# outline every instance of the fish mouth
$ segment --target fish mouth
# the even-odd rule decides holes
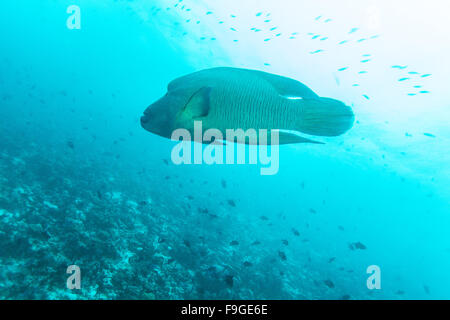
[[[145,112],[141,117],[140,120],[141,125],[144,129],[145,127],[145,125],[149,122],[149,118],[147,114],[146,116]]]

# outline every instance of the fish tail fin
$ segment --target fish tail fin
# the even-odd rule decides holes
[[[307,134],[321,136],[338,136],[348,131],[353,126],[354,120],[354,115],[352,109],[340,101],[329,98],[322,98],[316,99],[302,99],[302,116],[299,123],[297,125],[297,130]]]

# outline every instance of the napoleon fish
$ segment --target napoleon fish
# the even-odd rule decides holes
[[[141,118],[141,126],[148,131],[166,138],[171,138],[173,131],[177,129],[187,129],[193,137],[194,129],[194,121],[201,121],[203,130],[214,129],[219,130],[225,138],[227,129],[236,130],[241,129],[245,131],[253,128],[257,133],[261,129],[266,129],[269,138],[271,130],[277,130],[279,134],[279,144],[303,143],[321,143],[301,135],[325,136],[329,137],[342,135],[352,127],[354,122],[354,115],[351,108],[340,101],[329,98],[320,97],[301,82],[285,77],[260,71],[235,68],[221,67],[199,71],[176,79],[169,83],[166,95],[148,107]],[[248,136],[242,140],[232,140],[239,143],[252,143]]]

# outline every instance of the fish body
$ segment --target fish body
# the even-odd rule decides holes
[[[243,130],[254,129],[258,134],[260,129],[268,130],[267,134],[270,138],[270,130],[280,130],[279,144],[306,142],[316,142],[299,135],[301,133],[320,136],[337,136],[343,134],[353,126],[354,116],[350,107],[335,99],[320,97],[301,82],[288,78],[260,71],[234,68],[214,68],[200,71],[176,79],[169,83],[167,94],[148,108],[141,119],[141,124],[146,130],[165,137],[170,138],[173,131],[180,128],[187,129],[192,135],[194,131],[194,121],[201,121],[203,130],[216,129],[220,131],[225,139],[227,130]],[[236,139],[240,143],[252,143],[253,139],[242,140]]]

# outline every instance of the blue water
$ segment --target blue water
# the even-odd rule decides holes
[[[450,205],[450,144],[448,88],[450,70],[444,1],[421,6],[407,2],[332,1],[204,1],[184,0],[86,1],[1,1],[0,14],[0,299],[450,299]],[[260,165],[173,165],[170,152],[176,143],[143,130],[138,120],[147,106],[166,93],[166,84],[175,78],[201,69],[219,66],[251,68],[295,78],[321,95],[336,98],[352,106],[356,116],[355,126],[345,135],[321,140],[325,145],[304,144],[280,146],[280,171],[274,176],[260,176]],[[71,264],[81,268],[81,289],[68,290],[66,269]],[[68,29],[66,8],[74,3],[81,9],[81,29]],[[381,270],[381,289],[367,289],[368,267],[376,264]]]

